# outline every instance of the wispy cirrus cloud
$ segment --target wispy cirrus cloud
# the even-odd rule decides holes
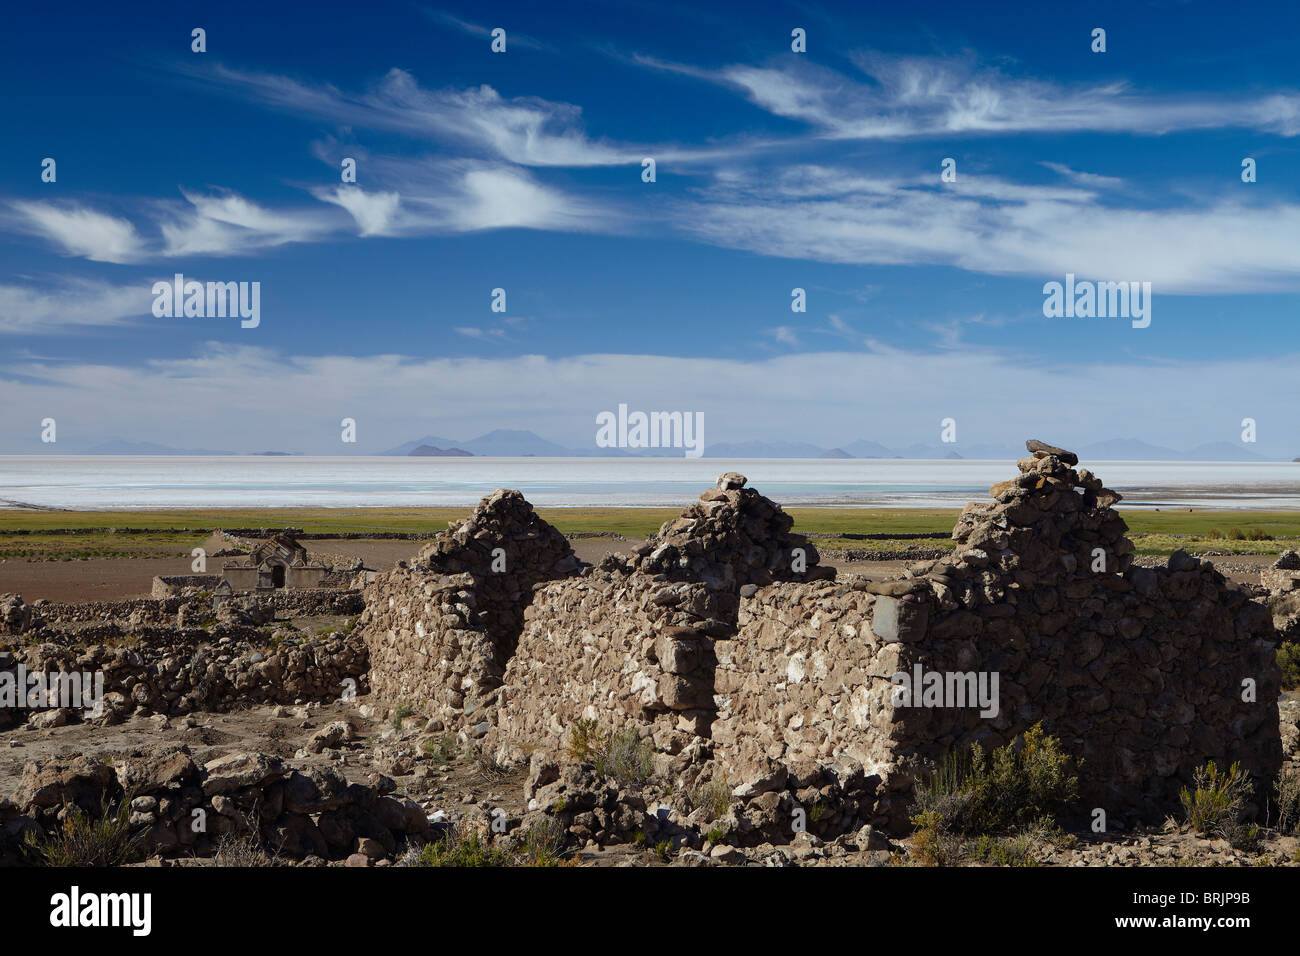
[[[575,232],[612,232],[622,228],[622,220],[608,204],[541,182],[527,170],[507,164],[458,159],[376,157],[367,167],[379,188],[369,190],[351,184],[310,190],[316,199],[343,207],[353,216],[362,236],[404,237],[463,233],[506,228]]]
[[[425,16],[432,21],[448,28],[453,29],[465,34],[486,39],[491,37],[492,30],[496,27],[489,27],[463,19],[445,11],[421,8]],[[533,37],[514,31],[505,23],[498,23],[497,26],[507,30],[507,50],[511,46],[520,46],[531,49],[542,49],[542,44]]]
[[[756,106],[776,116],[805,123],[826,139],[884,140],[978,134],[1053,133],[1088,131],[1157,135],[1178,131],[1216,129],[1252,129],[1289,137],[1300,134],[1300,93],[1286,89],[1266,94],[1236,95],[1203,93],[1157,94],[1138,91],[1126,83],[1071,84],[1014,75],[979,63],[975,57],[897,56],[867,50],[849,56],[862,76],[850,75],[821,65],[799,62],[765,66],[742,64],[707,69],[639,55],[632,59],[640,64],[734,89]]]
[[[873,178],[818,167],[807,171],[792,168],[777,176],[731,172],[669,209],[673,227],[704,242],[771,256],[827,262],[885,265],[947,265],[982,274],[1059,277],[1066,272],[1109,279],[1150,281],[1159,293],[1254,293],[1300,289],[1300,205],[1289,203],[1261,206],[1238,200],[1218,200],[1205,207],[1168,209],[1126,208],[1100,203],[1094,190],[1035,186],[968,177],[951,184],[939,183],[937,173],[927,181]]]
[[[476,157],[531,167],[590,168],[640,164],[644,157],[653,156],[660,162],[704,162],[745,153],[757,147],[752,139],[740,139],[731,144],[694,147],[667,143],[620,143],[592,137],[586,132],[580,106],[535,97],[505,97],[489,85],[436,89],[424,88],[410,71],[394,68],[364,92],[347,92],[329,84],[306,82],[292,77],[221,66],[208,70],[184,69],[190,78],[225,89],[253,102],[297,116],[308,116],[344,126],[400,133],[410,137],[454,147]]]
[[[182,190],[184,201],[164,200],[134,201],[142,228],[127,218],[110,215],[84,205],[53,201],[12,201],[9,205],[20,231],[39,236],[55,245],[62,254],[117,264],[129,264],[183,256],[238,256],[289,243],[316,241],[340,232],[347,220],[322,214],[322,210],[298,208],[271,209],[228,191],[206,194]]]
[[[487,84],[465,89],[425,89],[409,71],[392,69],[366,92],[349,93],[327,84],[312,84],[283,76],[219,66],[215,70],[190,73],[193,77],[231,90],[264,105],[296,114],[319,117],[341,125],[398,132],[414,137],[456,144],[484,155],[525,166],[591,167],[638,163],[645,154],[645,147],[619,145],[591,139],[582,128],[580,107],[533,97],[504,97]]]
[[[132,285],[119,285],[98,281],[72,278],[59,280],[48,286],[10,283],[0,284],[0,334],[18,334],[37,335],[63,332],[76,327],[122,325],[130,319],[149,316],[152,298],[149,286],[143,283]]]
[[[1067,165],[1055,162],[1041,161],[1040,165],[1065,178],[1086,188],[1104,190],[1121,188],[1124,184],[1124,179],[1075,170]]]
[[[77,203],[45,201],[15,201],[9,205],[17,217],[16,226],[20,231],[44,237],[59,246],[64,254],[101,262],[122,263],[134,261],[143,253],[144,243],[129,220],[98,211]]]
[[[213,195],[182,191],[187,205],[172,203],[156,205],[163,244],[160,254],[167,257],[191,255],[229,256],[286,244],[318,240],[337,233],[340,223],[316,210],[284,208],[273,210],[232,192],[226,191]]]

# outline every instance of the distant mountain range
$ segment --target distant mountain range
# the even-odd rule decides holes
[[[982,443],[970,445],[916,444],[894,449],[874,441],[861,439],[829,449],[805,442],[774,441],[722,442],[706,445],[703,458],[910,459],[954,459],[997,460],[1016,459],[1027,455],[1023,445]],[[419,447],[462,450],[477,457],[682,457],[682,449],[566,448],[525,430],[496,430],[474,439],[463,441],[427,435],[383,452],[387,457],[412,455]],[[1082,460],[1221,461],[1263,461],[1270,460],[1229,441],[1202,444],[1183,452],[1134,439],[1126,438],[1088,444],[1075,449]]]
[[[149,442],[131,442],[116,437],[87,450],[83,454],[104,455],[130,455],[153,456],[187,455],[198,456],[230,456],[237,452],[199,449],[181,449]]]
[[[1024,445],[918,443],[895,449],[871,440],[861,439],[829,448],[798,441],[756,441],[714,443],[705,447],[703,458],[812,459],[947,459],[1006,460],[1025,456]],[[683,457],[681,448],[631,449],[586,447],[569,449],[526,430],[498,429],[466,441],[427,435],[381,452],[382,456],[425,457]],[[1073,448],[1083,461],[1270,461],[1231,441],[1204,443],[1183,452],[1132,438],[1118,438]],[[113,438],[80,453],[98,455],[185,456],[233,456],[241,452],[183,448]],[[301,455],[296,452],[262,451],[253,454],[268,456]]]
[[[473,453],[457,448],[444,449],[425,444],[421,444],[407,453],[408,457],[473,457]]]

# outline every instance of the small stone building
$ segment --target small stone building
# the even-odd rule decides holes
[[[234,589],[240,591],[319,587],[330,570],[324,565],[310,562],[306,548],[290,535],[277,534],[261,542],[247,556],[225,562],[222,578]]]

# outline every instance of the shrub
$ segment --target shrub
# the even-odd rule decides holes
[[[1239,819],[1251,789],[1248,775],[1241,770],[1239,763],[1234,762],[1225,773],[1219,770],[1214,761],[1209,761],[1206,765],[1196,770],[1193,777],[1194,789],[1181,788],[1180,799],[1186,813],[1188,823],[1201,835],[1222,836],[1233,842],[1242,835]]]
[[[125,797],[112,812],[106,802],[101,803],[101,814],[94,821],[79,807],[64,821],[60,830],[42,842],[31,830],[25,836],[25,848],[38,864],[54,867],[107,867],[124,865],[142,859],[141,834],[132,835],[130,823],[130,800]]]
[[[599,746],[600,733],[598,723],[594,719],[580,718],[570,729],[569,739],[565,750],[570,758],[579,762],[588,762]]]
[[[549,818],[531,826],[524,836],[520,852],[522,861],[525,865],[548,867],[561,865],[560,854],[563,848],[566,836],[564,827],[556,819]]]
[[[1034,852],[1036,845],[1028,833],[1018,833],[1008,837],[997,837],[985,834],[976,839],[970,854],[978,861],[998,866],[1022,867],[1033,867],[1039,864]]]
[[[1288,641],[1278,645],[1277,652],[1277,662],[1281,671],[1281,686],[1283,690],[1293,690],[1300,686],[1300,642]]]
[[[936,809],[928,809],[910,817],[914,827],[911,850],[913,859],[920,866],[949,866],[959,863],[963,856],[962,841],[945,825],[942,812]]]
[[[455,756],[457,752],[455,736],[447,735],[442,735],[437,737],[431,737],[424,742],[423,749],[427,754],[444,762],[450,762]]]
[[[714,778],[707,781],[697,781],[695,787],[688,792],[687,796],[692,808],[704,808],[708,814],[707,822],[712,822],[723,816],[726,812],[731,800],[731,790],[726,781],[719,778]]]
[[[1009,831],[1047,818],[1051,820],[1078,797],[1078,776],[1071,772],[1072,759],[1061,750],[1059,739],[1044,734],[1041,724],[1036,724],[1022,735],[989,755],[977,744],[972,745],[969,756],[958,752],[948,754],[916,787],[916,815],[936,814],[935,825],[946,831],[968,835]]]
[[[602,732],[595,720],[579,719],[571,729],[566,750],[569,757],[579,762],[591,763],[599,774],[613,778],[619,787],[640,787],[653,777],[653,747],[642,741],[634,728],[627,728],[621,731]]]
[[[507,866],[511,862],[508,853],[483,842],[477,832],[472,832],[465,836],[452,832],[440,840],[423,846],[413,865],[432,867],[488,867]]]
[[[219,839],[212,861],[214,865],[222,867],[270,867],[290,865],[287,861],[283,861],[278,854],[269,854],[256,840],[249,836],[239,837],[233,834],[225,834]]]
[[[509,776],[510,771],[509,767],[499,761],[495,755],[484,751],[480,746],[475,746],[473,753],[473,758],[475,769],[481,778],[490,782],[499,781]]]
[[[602,752],[596,754],[594,763],[598,773],[613,778],[619,787],[639,787],[648,782],[653,775],[652,747],[641,740],[634,727],[610,734]]]
[[[1276,826],[1281,833],[1291,835],[1300,835],[1300,771],[1293,767],[1284,770],[1275,781],[1274,794],[1277,816]]]
[[[394,730],[399,733],[402,731],[403,721],[414,713],[413,709],[409,705],[403,704],[399,704],[393,714],[391,721],[391,725]]]

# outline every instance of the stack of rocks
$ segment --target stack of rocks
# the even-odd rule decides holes
[[[1101,481],[1086,468],[1075,469],[1079,461],[1075,454],[1033,439],[1025,443],[1033,455],[1017,462],[1021,476],[990,487],[993,503],[967,504],[951,536],[961,545],[950,562],[962,567],[991,567],[1011,576],[1022,587],[1034,586],[1041,580],[1056,580],[1082,570],[1119,574],[1130,566],[1134,547],[1126,537],[1127,525],[1111,506],[1121,500],[1121,495],[1104,487]]]
[[[0,634],[9,635],[20,635],[33,626],[33,607],[25,604],[21,596],[16,594],[2,594],[0,598]]]
[[[444,574],[468,573],[482,577],[501,572],[500,549],[504,552],[505,577],[520,580],[548,580],[576,570],[580,564],[566,538],[552,526],[538,516],[530,504],[518,490],[499,489],[482,499],[476,510],[469,518],[454,523],[419,552],[416,563],[435,573]]]
[[[819,554],[804,536],[790,532],[794,520],[773,501],[745,486],[747,478],[734,472],[721,475],[714,489],[709,489],[678,518],[664,524],[657,534],[636,550],[629,568],[651,574],[666,574],[671,580],[700,582],[713,590],[734,591],[745,585],[767,585],[774,581],[809,580],[834,577],[834,569],[818,567]]]

